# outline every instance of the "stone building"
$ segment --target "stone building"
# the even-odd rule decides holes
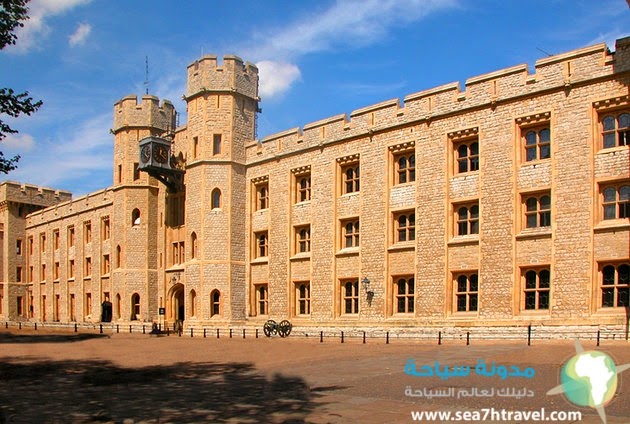
[[[113,185],[73,200],[70,193],[11,182],[0,184],[0,319],[69,323],[110,321],[117,323],[185,321],[185,326],[261,325],[266,319],[288,319],[300,328],[348,328],[405,330],[475,328],[497,333],[531,324],[549,329],[626,328],[630,299],[630,38],[617,40],[614,54],[602,44],[538,60],[533,73],[521,65],[468,79],[463,90],[456,82],[370,106],[257,140],[258,69],[234,56],[205,56],[187,67],[187,124],[176,128],[174,105],[151,96],[127,96],[115,104],[112,130],[114,141]]]

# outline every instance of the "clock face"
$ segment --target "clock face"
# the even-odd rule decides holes
[[[156,162],[161,163],[166,163],[168,160],[168,148],[162,145],[154,145],[153,152],[153,157]]]
[[[148,163],[151,157],[151,152],[150,145],[146,145],[142,147],[141,152],[141,159],[142,163]]]

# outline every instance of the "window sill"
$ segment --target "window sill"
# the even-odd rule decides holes
[[[533,168],[537,168],[539,165],[548,164],[551,162],[551,158],[544,158],[546,159],[541,159],[529,161],[525,161],[521,164],[521,168],[526,168],[530,167]]]
[[[91,280],[92,280],[92,276],[87,276],[83,278],[84,281]]]
[[[311,259],[311,252],[300,252],[302,253],[297,253],[291,257],[290,256],[290,261],[309,260]]]
[[[550,309],[521,309],[520,311],[520,315],[529,317],[534,318],[549,318],[550,313]]]
[[[515,236],[516,239],[545,238],[550,238],[552,235],[551,227],[538,227],[534,228],[529,228],[523,229],[520,233]]]
[[[69,277],[67,281],[69,282],[73,282],[75,281],[75,277]]]
[[[602,148],[595,153],[598,154],[602,154],[602,155],[606,154],[610,154],[614,155],[618,152],[622,152],[630,149],[630,146],[614,146],[612,147]]]
[[[463,320],[468,319],[472,319],[470,318],[477,319],[478,317],[478,311],[471,311],[463,312],[455,311],[454,313],[453,311],[449,318],[452,319],[456,319],[454,320],[461,319]]]
[[[388,251],[391,252],[400,251],[415,250],[415,239],[414,241],[402,242],[398,242],[392,245],[388,248]]]
[[[256,258],[249,262],[252,264],[259,264],[268,263],[268,257],[266,256],[267,257],[262,257]]]
[[[309,206],[311,202],[310,198],[309,200],[299,201],[298,201],[293,205],[296,207],[302,207]]]
[[[392,188],[398,188],[411,187],[415,187],[415,180],[413,181],[402,183],[396,183],[392,185]]]
[[[476,235],[457,236],[453,238],[448,242],[448,246],[459,245],[478,244],[479,242],[479,235],[475,234]]]
[[[598,223],[593,229],[595,233],[600,232],[626,230],[630,229],[630,219],[623,218],[621,219],[617,219],[603,220]]]
[[[339,257],[340,256],[349,256],[358,255],[360,251],[360,247],[352,247],[348,248],[345,248],[338,251],[335,255]]]
[[[358,197],[360,193],[360,191],[354,191],[356,192],[345,193],[340,196],[342,198],[348,198],[357,196]]]
[[[164,270],[166,271],[164,272],[182,272],[184,271],[184,267],[183,264],[176,264]]]
[[[101,278],[108,278],[110,277],[110,273],[108,272],[108,273],[103,274],[102,273]]]
[[[469,178],[469,177],[478,176],[479,174],[479,170],[474,170],[476,171],[458,172],[453,175],[452,175],[451,179],[460,179],[465,180]]]
[[[605,316],[626,316],[626,307],[605,307],[599,306],[596,311],[594,315]],[[601,289],[601,284],[600,287]]]

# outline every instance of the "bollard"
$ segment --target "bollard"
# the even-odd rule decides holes
[[[532,329],[531,325],[532,324],[528,325],[528,338],[527,342],[528,346],[531,346],[531,333]]]
[[[206,330],[204,327],[203,333],[203,337],[206,338]]]
[[[344,333],[345,332],[341,331],[341,343],[344,343]]]
[[[233,338],[232,337],[233,332],[231,328],[230,327],[229,334],[229,338]]]
[[[217,340],[220,336],[220,330],[218,327],[216,330],[216,334]]]
[[[597,333],[597,344],[595,345],[600,346],[600,330],[598,330]]]
[[[246,331],[244,328],[242,331],[242,336],[244,340],[246,337]]]
[[[8,322],[5,322],[5,328],[8,329]]]
[[[74,331],[75,333],[78,332],[78,326],[76,322],[74,325]]]
[[[161,332],[161,323],[158,323],[158,331]]]
[[[145,334],[146,334],[145,331],[145,326],[143,323],[142,328],[142,333]]]
[[[101,323],[100,326],[100,334],[103,334],[103,327]]]
[[[363,331],[363,344],[367,343],[366,342],[366,333],[367,332]]]
[[[466,345],[468,346],[470,343],[470,334],[471,333],[467,332],[466,339]]]
[[[131,335],[132,331],[132,325],[129,325],[129,332]]]
[[[119,326],[117,323],[116,328],[116,333],[119,333]]]
[[[257,328],[255,331],[255,337],[258,338],[259,336],[259,331]]]
[[[191,328],[190,331],[190,336],[192,339],[193,335],[193,328]]]
[[[21,331],[22,326],[21,322],[19,322],[19,328]],[[75,333],[76,331],[76,324],[75,326]]]
[[[320,343],[323,343],[323,331],[320,331]]]
[[[35,321],[34,326],[34,330],[37,330],[37,324]]]
[[[438,345],[441,345],[442,343],[442,334],[440,330],[438,333]]]
[[[389,344],[389,332],[387,332],[386,335],[386,344]]]

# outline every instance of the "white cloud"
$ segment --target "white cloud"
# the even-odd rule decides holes
[[[262,97],[273,97],[287,91],[300,76],[300,70],[293,62],[301,56],[315,52],[323,51],[345,46],[367,46],[386,36],[391,27],[412,23],[434,12],[456,6],[459,0],[338,0],[332,7],[322,12],[317,11],[277,30],[272,30],[256,33],[254,38],[261,41],[253,47],[239,49],[247,56],[257,60],[261,72],[260,83]]]
[[[2,149],[16,154],[20,154],[25,151],[27,152],[32,150],[36,144],[34,139],[31,135],[27,134],[7,134],[5,138],[0,145]]]
[[[73,47],[84,44],[92,29],[91,25],[86,23],[82,23],[78,25],[76,30],[69,38],[69,46]]]
[[[285,92],[291,87],[294,82],[300,79],[301,75],[299,68],[294,64],[270,61],[265,60],[255,63],[259,70],[259,76],[260,80],[259,89],[259,93],[262,98],[270,97],[270,98]]]
[[[13,46],[8,46],[6,50],[9,52],[21,53],[25,53],[37,46],[38,42],[52,31],[47,21],[50,17],[64,13],[78,6],[89,3],[92,0],[33,0],[28,4],[29,10],[28,14],[29,19],[24,22],[24,27],[18,28],[16,32],[17,37],[17,43]]]

